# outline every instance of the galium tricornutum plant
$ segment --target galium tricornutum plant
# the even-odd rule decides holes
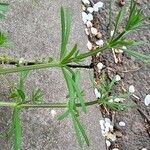
[[[137,41],[131,40],[133,39],[128,39],[128,35],[135,31],[145,27],[144,22],[145,18],[143,15],[142,9],[137,9],[135,1],[131,0],[130,10],[129,15],[121,33],[117,33],[118,28],[122,22],[124,15],[126,11],[123,7],[119,12],[116,18],[114,28],[114,32],[103,46],[99,47],[92,51],[88,51],[84,53],[80,53],[77,48],[77,44],[76,43],[70,51],[67,50],[67,47],[71,25],[71,17],[70,13],[68,9],[61,8],[61,39],[60,58],[59,60],[51,59],[51,58],[46,62],[36,62],[38,61],[29,62],[21,60],[13,59],[9,56],[0,56],[0,63],[14,66],[16,67],[10,67],[8,68],[4,65],[0,67],[0,74],[16,73],[20,71],[20,77],[18,85],[11,90],[11,95],[10,102],[0,101],[0,107],[9,107],[13,108],[12,119],[12,125],[10,130],[14,138],[14,150],[19,150],[21,146],[21,126],[20,113],[22,109],[31,108],[61,108],[67,110],[57,119],[62,120],[66,118],[66,117],[70,117],[73,123],[74,128],[76,132],[77,141],[82,148],[85,142],[89,147],[90,145],[89,139],[81,123],[79,110],[81,109],[86,114],[86,108],[91,105],[98,104],[102,105],[107,108],[114,110],[123,110],[131,106],[115,100],[119,97],[123,99],[132,95],[132,92],[127,92],[119,95],[110,95],[112,89],[115,84],[118,80],[118,77],[116,76],[111,80],[113,81],[108,81],[104,74],[102,72],[101,80],[102,82],[100,87],[95,87],[95,91],[97,99],[94,101],[85,102],[83,92],[79,87],[80,71],[76,71],[72,68],[80,68],[93,67],[91,66],[84,66],[83,62],[86,58],[97,54],[113,48],[121,49],[125,53],[147,63],[150,63],[150,55],[145,55],[138,52],[134,50],[134,46],[137,46],[148,42]],[[54,67],[62,70],[63,75],[67,85],[69,95],[68,96],[68,103],[45,103],[41,100],[43,95],[40,89],[36,89],[32,92],[32,96],[31,100],[27,97],[24,89],[24,85],[26,78],[30,76],[30,72],[38,69],[49,68],[54,68]],[[3,18],[7,10],[9,5],[4,3],[0,3],[0,18]],[[4,33],[0,32],[0,47],[4,46],[7,42],[7,37]]]

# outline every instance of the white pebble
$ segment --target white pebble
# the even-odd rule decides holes
[[[123,53],[123,50],[119,49],[114,49],[115,53],[119,53],[117,54],[122,53]]]
[[[21,64],[25,62],[25,59],[24,58],[20,58],[19,60],[19,64]]]
[[[84,23],[85,24],[88,20],[88,14],[84,12],[82,12],[82,20]]]
[[[92,27],[91,29],[91,33],[94,35],[97,35],[98,32],[96,28]]]
[[[107,102],[113,103],[113,99],[111,99]]]
[[[120,98],[116,98],[115,97],[114,102],[118,102],[117,103],[121,101]]]
[[[82,0],[83,4],[90,4],[90,1],[88,0]]]
[[[99,40],[95,42],[97,43],[96,44],[101,47],[103,46],[104,42],[103,40]]]
[[[52,117],[54,118],[56,114],[57,114],[55,110],[52,109],[51,112]]]
[[[146,96],[144,100],[144,103],[147,107],[150,103],[150,94],[146,95]]]
[[[98,71],[100,72],[103,68],[104,66],[100,61],[97,65]]]
[[[129,91],[130,93],[134,93],[135,91],[135,87],[132,85],[129,86]]]
[[[87,46],[89,50],[92,50],[92,46],[93,47],[91,42],[89,41],[88,40]]]
[[[111,150],[120,150],[118,148],[114,148]]]
[[[126,46],[122,46],[122,49],[126,50],[128,48]]]
[[[87,21],[86,24],[88,28],[92,27],[94,25],[89,21]]]
[[[122,127],[126,126],[125,122],[121,121],[119,122],[119,126],[123,126]]]
[[[111,139],[112,141],[116,141],[116,136],[117,135],[113,134]]]
[[[100,98],[101,96],[101,95],[97,88],[94,89],[94,90],[96,98]]]
[[[146,148],[142,148],[142,150],[148,150]]]
[[[110,127],[110,122],[105,122],[105,127],[108,128]]]
[[[111,122],[109,118],[105,118],[105,122],[109,122],[110,123]]]
[[[104,125],[105,120],[104,122],[104,120],[101,120],[99,121],[100,125]]]
[[[101,2],[97,2],[99,3],[94,4],[93,8],[95,12],[98,12],[101,7],[103,7],[103,3]]]
[[[88,35],[90,34],[87,28],[85,28],[85,32],[87,36]]]
[[[109,147],[111,146],[111,142],[108,140],[106,140],[106,144],[108,148]]]
[[[89,13],[93,13],[93,11],[94,11],[92,7],[88,7],[87,10]]]
[[[121,79],[122,78],[118,75],[115,76],[115,81],[120,81]]]
[[[86,8],[83,4],[82,6],[82,10],[85,11],[86,11]]]
[[[111,38],[114,34],[114,30],[112,30],[110,34],[111,36]]]
[[[88,15],[88,21],[92,21],[93,20],[93,16],[90,12]]]

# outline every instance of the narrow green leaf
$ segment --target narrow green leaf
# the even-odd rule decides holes
[[[0,3],[0,19],[4,18],[5,13],[9,10],[8,9],[9,4],[5,3]]]
[[[86,141],[87,146],[90,146],[90,143],[85,131],[78,118],[76,116],[75,119],[81,132],[83,137],[84,137],[85,143]]]
[[[20,109],[18,108],[14,108],[12,119],[13,126],[14,130],[15,140],[14,146],[14,150],[21,150],[21,136],[22,135],[21,131],[22,133],[21,129],[20,114]]]
[[[75,93],[74,88],[71,81],[72,80],[71,77],[67,71],[67,69],[66,71],[63,67],[62,70],[62,71],[64,75],[64,77],[66,81],[69,92],[69,107],[74,108],[76,107],[75,102],[75,95],[76,97]]]
[[[58,117],[58,120],[62,120],[68,116],[70,112],[68,109],[67,111],[66,111]]]
[[[87,113],[86,112],[86,108],[85,103],[83,97],[81,93],[83,92],[81,91],[80,90],[76,83],[75,78],[73,81],[73,77],[76,78],[76,75],[73,71],[72,77],[71,76],[70,81],[73,86],[75,90],[74,91],[76,92],[77,96],[78,97],[82,107],[83,112]],[[69,67],[66,67],[67,70],[68,68],[69,72],[71,70],[72,71]],[[78,75],[79,75],[79,74],[78,73]]]
[[[70,52],[62,61],[62,63],[66,63],[75,53],[77,50],[77,44],[75,44],[75,45]]]
[[[73,124],[76,134],[77,141],[82,149],[83,146],[83,143],[81,133],[77,123],[75,117],[73,113],[71,113]]]
[[[23,103],[25,101],[26,97],[24,91],[23,91],[19,89],[17,89],[17,91]]]
[[[150,63],[150,55],[145,55],[140,53],[133,50],[125,49],[123,49],[124,52],[131,56],[135,57],[137,59],[142,61],[146,63]]]
[[[65,45],[64,40],[65,42],[65,35],[66,37],[65,32],[66,32],[65,27],[66,29],[65,24],[65,13],[63,7],[61,7],[61,34],[62,32],[61,38],[62,42],[61,40],[61,49],[60,58],[62,58],[62,57],[65,52],[64,53],[65,49]]]
[[[64,7],[61,7],[61,21],[62,35],[61,47],[60,60],[63,60],[67,52],[67,47],[66,49],[68,41],[70,32],[71,22],[71,17],[70,13],[68,9],[66,10],[62,8]]]
[[[125,13],[125,7],[122,7],[122,8],[119,12],[116,18],[115,30],[115,32],[122,21],[123,18]]]
[[[4,33],[0,32],[0,46],[2,46],[6,43],[7,39],[7,38]]]

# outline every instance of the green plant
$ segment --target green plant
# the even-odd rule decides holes
[[[79,86],[80,73],[78,70],[77,72],[72,68],[82,68],[85,66],[80,64],[88,57],[95,55],[100,52],[101,53],[112,48],[116,48],[121,49],[126,53],[135,57],[145,62],[150,63],[150,56],[148,55],[141,54],[136,51],[131,50],[127,48],[125,49],[121,47],[126,46],[130,48],[136,45],[140,45],[142,43],[135,41],[131,40],[127,40],[127,35],[143,27],[144,19],[143,15],[141,10],[137,9],[134,1],[132,0],[131,4],[129,17],[123,31],[121,33],[117,33],[117,29],[121,23],[125,12],[123,8],[117,16],[116,19],[113,36],[107,41],[105,45],[92,51],[81,53],[77,50],[77,43],[69,52],[67,49],[67,45],[69,37],[70,30],[71,24],[71,17],[68,9],[61,8],[61,25],[62,31],[60,57],[59,61],[51,58],[47,61],[43,62],[39,62],[35,61],[31,62],[20,62],[19,60],[13,59],[7,56],[0,56],[0,64],[16,65],[16,67],[9,67],[9,68],[2,66],[0,69],[0,74],[3,74],[20,72],[20,77],[18,85],[12,89],[10,98],[11,102],[0,101],[0,107],[6,106],[13,108],[11,134],[14,135],[14,150],[19,150],[21,146],[21,126],[20,113],[22,109],[27,108],[64,108],[67,110],[57,119],[62,120],[66,118],[66,117],[70,117],[73,123],[74,128],[76,132],[77,140],[82,148],[85,142],[89,147],[90,143],[88,137],[81,122],[79,117],[80,115],[79,110],[81,109],[86,114],[86,107],[91,105],[98,104],[102,105],[110,109],[117,110],[122,110],[129,107],[129,106],[123,103],[110,102],[109,100],[112,99],[114,100],[117,97],[122,98],[130,96],[129,92],[122,95],[116,96],[117,95],[110,96],[110,93],[115,83],[114,79],[111,81],[107,80],[103,73],[102,79],[102,83],[100,87],[97,87],[103,96],[93,101],[85,102],[83,92]],[[32,100],[28,99],[24,88],[24,84],[26,79],[31,71],[38,69],[49,68],[53,67],[61,69],[68,88],[68,99],[67,103],[54,103],[48,104],[43,102],[42,99],[43,94],[40,89],[34,90],[32,93]],[[0,46],[2,46],[6,39],[3,34],[0,34]],[[1,4],[0,10],[9,5]]]

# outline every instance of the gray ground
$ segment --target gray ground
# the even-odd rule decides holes
[[[72,25],[71,38],[69,46],[70,47],[77,42],[80,50],[86,50],[87,37],[84,34],[84,29],[81,18],[80,0],[76,1],[64,0],[63,1],[59,0],[55,1],[45,0],[40,0],[36,3],[35,1],[31,0],[14,0],[9,1],[11,7],[7,17],[4,21],[0,23],[1,30],[8,32],[11,40],[14,46],[9,49],[1,49],[0,53],[4,54],[5,53],[15,57],[22,57],[28,60],[51,57],[58,58],[59,53],[60,41],[60,19],[59,15],[61,5],[66,6],[71,8],[73,18]],[[61,122],[57,121],[55,117],[53,120],[50,114],[50,109],[44,109],[46,110],[38,109],[39,110],[32,109],[22,111],[22,123],[23,131],[22,150],[78,150],[80,149],[75,139],[74,132],[72,125],[69,119],[67,119]],[[31,90],[37,87],[41,88],[44,92],[45,95],[44,98],[46,102],[60,102],[64,101],[67,94],[66,87],[60,70],[47,70],[35,71],[31,73],[26,83],[26,87],[28,95],[30,95]],[[86,126],[87,132],[91,140],[91,147],[84,149],[91,150],[105,150],[105,144],[100,132],[99,121],[101,118],[98,108],[94,106],[89,109],[87,115],[83,115],[82,119],[85,126]],[[83,70],[81,76],[82,74],[82,87],[86,92],[86,96],[87,100],[93,100],[94,96],[90,80],[89,79],[89,70]],[[8,127],[10,123],[10,115],[11,111],[6,108],[0,108],[0,133],[4,132]],[[1,83],[0,88],[1,96],[3,96],[4,100],[7,100],[7,95],[9,92],[9,86],[4,80],[1,76]],[[8,150],[12,149],[12,144],[8,141],[0,137],[0,150]],[[9,75],[7,78],[8,83],[12,83],[17,82],[17,78],[13,75]],[[57,113],[61,113],[58,110]]]

